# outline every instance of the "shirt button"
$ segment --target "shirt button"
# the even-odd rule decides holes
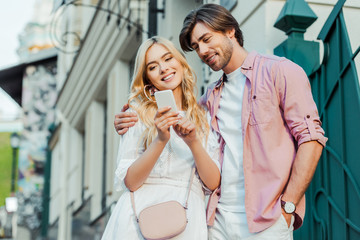
[[[254,94],[253,99],[256,99],[256,95],[255,96]]]
[[[310,115],[305,116],[309,119],[310,117]]]

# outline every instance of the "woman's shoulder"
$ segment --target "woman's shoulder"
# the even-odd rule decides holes
[[[133,106],[129,106],[129,107],[125,112],[131,113],[135,113],[138,114],[135,107]]]
[[[137,101],[133,100],[132,101],[128,103],[129,107],[126,111],[127,112],[132,112],[137,113],[136,109],[139,107],[139,103]]]
[[[135,113],[138,117],[138,123],[141,119],[140,120],[141,104],[137,102],[133,101],[129,103],[129,108],[125,111],[131,113]]]

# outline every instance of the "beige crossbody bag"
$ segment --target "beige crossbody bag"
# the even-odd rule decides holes
[[[195,173],[195,165],[192,169],[188,190],[186,198],[185,205],[181,205],[178,201],[169,201],[153,205],[146,208],[142,210],[138,217],[135,208],[134,193],[130,192],[132,206],[136,219],[139,224],[140,230],[144,238],[148,240],[158,240],[169,239],[178,235],[184,231],[188,222],[187,218],[186,213],[187,206],[192,184]]]

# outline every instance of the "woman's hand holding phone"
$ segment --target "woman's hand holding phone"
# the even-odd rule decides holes
[[[155,123],[157,127],[160,140],[164,140],[168,141],[170,137],[170,126],[172,126],[177,134],[179,136],[183,139],[188,146],[196,139],[195,125],[187,119],[185,117],[181,117],[177,111],[176,103],[173,94],[172,90],[166,90],[160,91],[155,92],[155,96],[158,107],[158,111],[155,117]]]
[[[170,138],[170,126],[172,126],[179,122],[179,114],[178,112],[174,112],[168,111],[172,108],[169,105],[168,107],[164,107],[159,109],[156,113],[154,120],[158,133],[158,137],[160,141],[162,141],[167,142]]]

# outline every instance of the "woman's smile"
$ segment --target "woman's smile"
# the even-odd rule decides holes
[[[168,74],[160,80],[167,82],[171,81],[174,77],[175,76],[175,72]]]

